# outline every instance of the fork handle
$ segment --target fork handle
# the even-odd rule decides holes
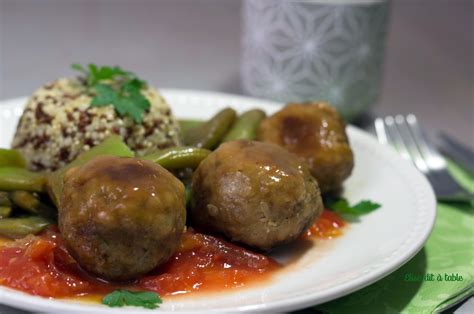
[[[470,202],[472,205],[474,201],[474,193],[471,193],[466,191],[462,191],[462,192],[453,193],[453,194],[440,195],[436,195],[438,201],[445,202]]]

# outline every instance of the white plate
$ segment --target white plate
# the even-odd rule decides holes
[[[319,242],[301,255],[298,259],[269,281],[256,286],[200,296],[189,295],[176,299],[167,299],[158,311],[266,311],[270,312],[294,310],[322,303],[345,295],[369,285],[394,271],[416,254],[424,244],[434,224],[436,209],[435,197],[428,182],[411,164],[401,159],[394,151],[377,143],[375,139],[362,130],[349,126],[348,133],[355,155],[355,167],[352,175],[345,184],[345,195],[352,203],[366,198],[382,204],[382,208],[364,217],[357,223],[351,224],[342,236],[333,240]],[[218,93],[174,90],[161,90],[178,118],[207,118],[223,107],[230,106],[240,111],[256,107],[262,108],[269,113],[275,112],[281,104],[255,99]],[[33,311],[78,312],[130,312],[131,308],[123,309],[113,309],[97,304],[89,304],[40,298],[7,288],[0,287],[0,303]],[[9,147],[18,118],[21,114],[26,99],[17,99],[5,102],[0,107],[0,147]],[[150,310],[134,309],[133,310],[150,313]]]

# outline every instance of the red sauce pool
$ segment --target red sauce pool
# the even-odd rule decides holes
[[[306,237],[313,237],[325,239],[331,239],[338,236],[342,235],[343,230],[342,229],[347,223],[337,214],[332,211],[328,210],[324,210],[320,217],[316,220],[314,224],[309,228],[303,236]]]
[[[54,298],[83,297],[99,298],[115,289],[145,290],[154,291],[163,296],[168,296],[200,291],[208,291],[235,288],[263,280],[276,271],[283,267],[269,257],[251,251],[210,235],[206,235],[189,230],[184,234],[179,248],[168,262],[151,273],[137,281],[125,284],[117,284],[105,282],[91,276],[81,269],[67,251],[56,227],[51,227],[38,236],[29,236],[23,239],[14,241],[6,241],[0,247],[0,284],[35,295]],[[344,223],[340,217],[325,210],[321,216],[307,232],[306,237],[331,238],[340,235]]]

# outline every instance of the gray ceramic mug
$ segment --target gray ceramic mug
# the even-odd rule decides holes
[[[312,1],[294,0],[244,0],[243,5],[241,83],[244,92],[250,95],[285,102],[298,102],[320,100],[325,100],[336,106],[346,119],[350,120],[355,118],[376,102],[380,91],[385,35],[388,13],[388,0],[316,0]]]

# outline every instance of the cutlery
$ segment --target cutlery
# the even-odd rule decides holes
[[[416,167],[420,171],[427,177],[433,188],[438,199],[444,201],[470,201],[474,200],[474,195],[463,188],[456,182],[448,172],[446,162],[444,158],[434,147],[423,134],[421,130],[415,115],[410,114],[405,117],[401,115],[391,116],[387,116],[384,118],[377,118],[374,123],[379,142],[393,146],[403,158],[412,162]]]
[[[466,170],[474,174],[474,152],[466,146],[460,143],[450,136],[443,132],[440,132],[439,135],[440,142],[438,146],[442,153],[450,158]]]

